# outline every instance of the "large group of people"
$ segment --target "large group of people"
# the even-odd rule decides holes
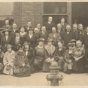
[[[53,18],[52,17],[48,17],[48,21],[43,24],[44,25],[38,24],[37,24],[35,28],[32,27],[32,23],[30,22],[28,22],[26,26],[21,26],[20,29],[14,21],[12,25],[9,25],[9,20],[5,20],[5,25],[0,30],[0,74],[11,75],[19,77],[22,77],[29,76],[33,73],[42,71],[43,72],[49,72],[50,70],[49,68],[52,62],[53,63],[55,61],[57,62],[59,66],[59,70],[63,72],[68,74],[73,73],[82,73],[87,72],[88,66],[88,27],[87,27],[84,29],[82,24],[73,23],[72,27],[67,23],[65,22],[65,18],[63,17],[61,18],[60,23],[56,24],[53,22]]]

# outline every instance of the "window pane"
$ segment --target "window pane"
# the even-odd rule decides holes
[[[44,14],[66,14],[67,12],[67,2],[44,2],[44,9],[43,7],[44,11]]]

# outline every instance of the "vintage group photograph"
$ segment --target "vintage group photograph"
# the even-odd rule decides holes
[[[88,86],[88,2],[0,2],[0,86]]]

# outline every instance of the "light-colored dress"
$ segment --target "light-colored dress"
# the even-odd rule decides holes
[[[3,73],[9,75],[13,75],[13,64],[15,57],[15,51],[12,50],[10,54],[8,51],[7,51],[4,56],[3,60],[4,68]]]
[[[55,47],[54,45],[48,46],[50,45],[45,45],[45,59],[43,63],[43,71],[45,72],[49,72],[51,70],[49,68],[51,64],[54,60]],[[47,60],[48,60],[48,61],[47,62]]]

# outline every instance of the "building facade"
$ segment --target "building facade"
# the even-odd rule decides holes
[[[17,26],[26,25],[27,22],[30,21],[32,22],[33,27],[35,27],[37,23],[39,23],[43,25],[44,23],[45,22],[46,22],[49,16],[52,16],[53,18],[53,20],[56,24],[60,22],[61,17],[64,17],[65,18],[67,23],[71,25],[75,22],[80,23],[81,23],[85,26],[87,26],[88,24],[88,2],[9,2],[5,3],[7,2],[1,3],[0,1],[0,25],[2,25],[3,24],[5,19],[9,17],[14,19],[17,24],[19,25]]]

